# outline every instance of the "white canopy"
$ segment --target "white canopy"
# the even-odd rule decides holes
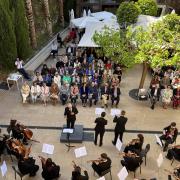
[[[87,16],[85,17],[83,17],[71,20],[71,23],[75,26],[79,28],[86,28],[87,24],[89,24],[93,22],[100,22],[98,20],[93,17]]]
[[[91,13],[91,16],[94,17],[99,20],[104,20],[113,18],[116,19],[116,16],[113,14],[109,12],[105,11],[100,11],[102,12]]]

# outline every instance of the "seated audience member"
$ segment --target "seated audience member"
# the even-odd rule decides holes
[[[142,158],[135,153],[133,153],[129,151],[130,152],[124,153],[123,157],[124,159],[125,160],[121,160],[122,167],[123,166],[125,166],[128,171],[134,171],[141,165],[143,161]]]
[[[31,87],[31,98],[33,103],[36,103],[38,97],[40,97],[41,93],[41,87],[35,82],[33,82],[33,85]]]
[[[73,83],[71,87],[70,92],[71,103],[76,104],[76,102],[78,98],[79,91],[78,87],[76,83]]]
[[[27,98],[30,94],[30,88],[26,81],[25,81],[23,85],[22,84],[21,93],[23,101],[23,103],[26,103],[27,102]]]
[[[80,89],[80,95],[82,102],[82,106],[85,107],[86,107],[87,101],[89,90],[89,89],[86,83],[83,83]]]
[[[113,107],[115,100],[116,102],[116,107],[117,109],[120,99],[121,92],[119,87],[116,85],[112,87],[110,91],[111,96],[112,106]]]
[[[61,86],[60,91],[60,99],[62,103],[62,105],[65,105],[68,99],[69,95],[69,87],[66,82]]]
[[[173,158],[176,159],[180,160],[180,145],[176,145],[174,146],[173,146],[169,149],[167,154],[166,157],[167,159],[172,160]]]
[[[50,88],[50,98],[52,101],[53,105],[57,105],[56,104],[58,100],[59,89],[56,83],[53,82]]]
[[[44,106],[46,106],[48,101],[49,96],[50,92],[49,94],[49,87],[45,84],[47,83],[43,83],[42,87],[41,88],[41,97],[44,104]]]
[[[173,104],[173,108],[176,109],[177,109],[180,104],[180,85],[175,89],[173,91],[173,99],[172,97]]]
[[[27,157],[21,158],[19,159],[18,164],[19,171],[24,175],[29,174],[30,177],[34,177],[35,176],[37,171],[39,170],[39,166],[35,164],[35,159],[31,158],[33,157],[29,157],[25,156]]]
[[[19,73],[23,75],[24,78],[30,81],[31,81],[30,75],[27,73],[23,67],[24,61],[19,59],[20,58],[16,58],[15,65]]]
[[[170,85],[168,85],[164,90],[163,88],[161,92],[163,107],[165,109],[167,109],[167,107],[171,102],[173,95],[173,90],[172,90]]]
[[[58,54],[58,48],[56,43],[54,42],[53,41],[51,48],[51,53],[53,56],[54,59],[55,57],[55,55]]]
[[[160,80],[158,75],[155,75],[152,79],[150,83],[150,87],[151,89],[155,87],[155,86],[160,84]]]
[[[98,89],[94,82],[92,82],[90,87],[89,88],[89,105],[91,108],[92,104],[93,98],[94,100],[94,104],[95,106],[98,100]]]
[[[54,78],[56,71],[57,71],[54,65],[51,65],[50,70],[49,68],[49,72],[52,78]]]
[[[172,80],[171,85],[174,87],[179,87],[180,85],[180,75],[175,75]]]
[[[46,76],[49,72],[49,67],[48,69],[47,64],[43,64],[43,66],[41,70],[41,73],[42,77]]]
[[[56,83],[57,84],[59,89],[60,89],[61,85],[61,76],[57,73],[59,72],[56,72],[53,80],[55,84]]]
[[[160,88],[163,89],[170,85],[170,80],[169,76],[165,76],[161,79],[160,84],[161,85]]]
[[[88,180],[89,178],[88,173],[85,169],[84,171],[84,175],[81,174],[81,168],[78,166],[73,162],[74,171],[73,169],[72,173],[72,177],[71,180]]]
[[[68,88],[70,86],[71,82],[71,77],[68,72],[67,70],[66,73],[63,75],[62,82],[67,84]]]
[[[49,86],[50,87],[52,83],[52,77],[50,73],[46,74],[43,78],[43,82],[45,82],[47,86]]]
[[[101,95],[102,103],[102,107],[103,109],[105,105],[107,109],[108,106],[107,102],[107,100],[108,102],[110,90],[107,82],[106,84],[105,82],[104,86],[101,87]]]
[[[156,102],[159,101],[160,96],[161,92],[161,89],[160,89],[158,84],[154,85],[156,86],[151,86],[150,94],[151,108],[152,109],[154,109]]]
[[[112,73],[115,74],[116,74],[119,80],[120,83],[121,81],[122,71],[120,67],[121,66],[117,66],[114,72]]]
[[[62,58],[60,57],[57,62],[56,64],[56,68],[59,73],[59,71],[62,67],[63,69],[64,67],[65,66]]]
[[[129,153],[127,152],[130,151],[134,153],[139,154],[141,152],[144,141],[144,136],[142,134],[138,134],[136,139],[132,139],[132,141],[126,145],[125,149],[124,150],[125,153]]]
[[[173,141],[174,143],[176,139],[178,134],[178,129],[176,128],[176,124],[177,123],[173,122],[171,124],[163,129],[163,135],[159,137],[162,143],[164,147],[163,146],[163,151],[166,151],[168,147],[168,145],[173,143]],[[162,142],[163,141],[165,141],[165,144]]]
[[[61,49],[63,45],[63,43],[62,39],[59,32],[57,36],[57,41],[60,47]]]
[[[60,176],[59,172],[60,174],[60,166],[56,165],[52,160],[51,158],[46,159],[40,156],[38,157],[40,158],[42,165],[42,170],[43,168],[42,175],[43,179],[48,180],[52,180],[59,177]]]
[[[33,77],[33,82],[37,82],[36,83],[41,86],[43,81],[43,79],[40,73],[38,72],[36,72],[34,78]]]
[[[107,155],[106,153],[102,153],[100,158],[98,158],[97,160],[93,160],[89,161],[92,162],[92,167],[95,172],[99,175],[101,175],[102,172],[110,168],[111,166],[111,160]]]

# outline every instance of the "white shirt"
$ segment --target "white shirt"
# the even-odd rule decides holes
[[[53,50],[57,50],[58,48],[57,49],[57,44],[52,44],[51,49]]]
[[[15,63],[15,64],[17,68],[18,69],[22,69],[23,67],[23,61],[21,60],[18,61],[18,59]]]

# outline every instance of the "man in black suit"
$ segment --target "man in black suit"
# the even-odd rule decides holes
[[[152,111],[153,110],[157,101],[159,101],[160,96],[161,92],[161,88],[160,90],[159,85],[155,85],[155,87],[152,87],[150,93],[151,107]]]
[[[84,175],[81,174],[81,168],[80,167],[75,165],[74,168],[74,170],[72,172],[72,176],[71,180],[88,180],[89,178],[88,173],[85,169],[84,171]]]
[[[70,103],[69,103],[65,109],[64,114],[65,117],[66,115],[67,119],[67,128],[74,128],[74,126],[76,118],[76,114],[78,114],[78,112],[77,108]]]
[[[100,141],[99,146],[102,146],[103,142],[103,138],[105,131],[105,125],[107,125],[107,120],[104,119],[104,118],[106,114],[107,113],[103,112],[102,111],[101,116],[102,117],[96,118],[95,123],[96,123],[95,132],[95,139],[94,144],[97,145],[97,140],[99,133],[100,135]]]
[[[115,129],[114,130],[115,134],[114,141],[112,141],[113,145],[115,145],[117,141],[118,135],[122,143],[123,134],[125,130],[125,124],[126,124],[128,119],[125,117],[124,118],[125,114],[125,113],[124,109],[121,113],[121,116],[119,117],[115,116],[113,122],[116,123]]]

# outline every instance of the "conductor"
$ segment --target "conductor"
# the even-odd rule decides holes
[[[67,128],[74,128],[74,126],[76,118],[76,114],[78,114],[78,112],[77,108],[70,103],[68,103],[67,107],[66,107],[64,112],[64,116],[66,116],[67,120]]]

